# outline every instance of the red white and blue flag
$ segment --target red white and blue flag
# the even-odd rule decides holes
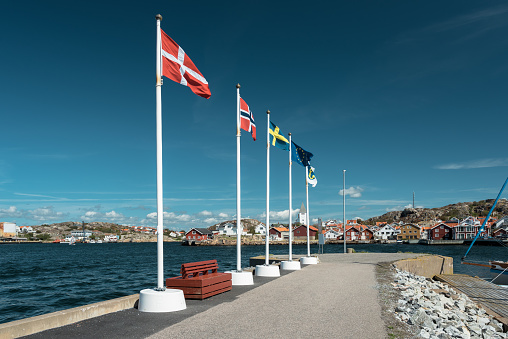
[[[176,82],[188,87],[196,94],[207,99],[210,98],[211,94],[207,81],[181,47],[173,40],[160,28],[161,36],[161,51],[162,75]]]
[[[244,131],[250,132],[255,142],[256,138],[256,126],[254,120],[253,115],[245,101],[241,98],[240,99],[240,111],[241,125],[241,129],[246,130]]]

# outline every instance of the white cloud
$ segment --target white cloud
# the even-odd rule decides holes
[[[361,194],[364,190],[364,189],[358,186],[356,187],[351,187],[344,190],[345,189],[341,189],[339,192],[339,195],[343,196],[344,195],[348,195],[353,198],[358,198],[362,196],[362,194]]]
[[[289,222],[289,208],[288,210],[278,211],[270,211],[270,221],[273,222]],[[293,210],[292,211],[292,221],[295,222],[297,216],[300,211],[300,209],[295,209]],[[263,219],[266,218],[266,212],[263,212],[259,217],[259,219]]]
[[[163,214],[163,218],[165,222],[172,223],[183,222],[187,222],[192,220],[191,216],[187,214],[177,214],[173,212],[168,212],[164,211]],[[157,219],[157,212],[154,212],[147,214],[147,219],[151,220],[152,221],[156,221]]]
[[[478,160],[459,163],[451,163],[442,165],[438,165],[433,168],[446,170],[469,169],[481,168],[500,167],[504,167],[508,166],[508,158],[491,158],[489,159],[482,159]]]
[[[89,222],[93,221],[102,222],[100,221],[107,222],[129,225],[135,225],[139,223],[139,219],[136,217],[130,217],[112,210],[104,213],[102,212],[92,211],[88,211],[80,218]]]
[[[225,213],[219,213],[218,216],[220,218],[226,219],[229,218],[229,215]]]
[[[213,217],[209,218],[204,219],[204,223],[210,224],[210,226],[211,226],[218,223],[219,221],[219,220]]]
[[[205,210],[204,210],[200,212],[199,211],[198,215],[203,216],[212,216],[213,214],[212,212]]]
[[[66,216],[66,214],[62,212],[58,212],[54,210],[55,209],[51,206],[47,207],[39,208],[33,210],[29,210],[24,216],[25,218],[40,221],[52,221],[61,219]]]
[[[23,213],[16,208],[18,207],[12,206],[8,207],[10,208],[4,209],[0,209],[0,217],[5,218],[12,218],[21,217]]]

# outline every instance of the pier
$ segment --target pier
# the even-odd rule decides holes
[[[380,263],[418,257],[413,253],[356,253],[354,254],[326,254],[318,256],[321,262],[317,265],[309,265],[298,271],[283,271],[281,278],[254,277],[254,286],[233,286],[233,290],[204,300],[187,300],[187,310],[170,313],[142,313],[133,307],[120,311],[88,319],[69,319],[69,325],[45,330],[39,326],[40,332],[23,333],[24,329],[29,328],[31,318],[0,325],[0,337],[10,338],[25,335],[29,338],[69,338],[74,337],[89,338],[93,337],[122,338],[180,338],[205,337],[236,338],[246,336],[272,337],[369,338],[386,338],[388,331],[378,296],[378,281],[376,277],[376,270]],[[368,318],[368,326],[364,323]]]
[[[443,274],[441,275],[436,275],[435,279],[439,281],[445,282],[455,289],[460,291],[468,296],[473,301],[481,305],[486,309],[498,317],[502,318],[504,324],[508,326],[508,289],[494,284],[478,278],[462,274]]]

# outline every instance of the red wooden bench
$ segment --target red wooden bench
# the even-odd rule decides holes
[[[218,268],[217,260],[208,260],[199,262],[187,263],[181,265],[181,276],[166,279],[166,287],[180,289],[184,292],[185,299],[203,299],[228,291],[232,289],[232,277],[231,273],[223,273],[217,272]]]

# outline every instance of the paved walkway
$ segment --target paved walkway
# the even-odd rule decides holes
[[[390,254],[368,253],[357,253],[353,254],[330,254],[320,255],[321,264],[305,266],[302,270],[284,274],[279,278],[267,278],[255,277],[255,287],[234,286],[232,291],[201,301],[187,300],[187,310],[164,314],[142,313],[134,309],[118,312],[78,323],[32,335],[33,338],[96,338],[100,337],[117,338],[236,338],[252,337],[273,338],[387,338],[387,333],[381,314],[376,286],[375,267],[377,263],[386,262],[415,257],[415,254],[395,253]]]

